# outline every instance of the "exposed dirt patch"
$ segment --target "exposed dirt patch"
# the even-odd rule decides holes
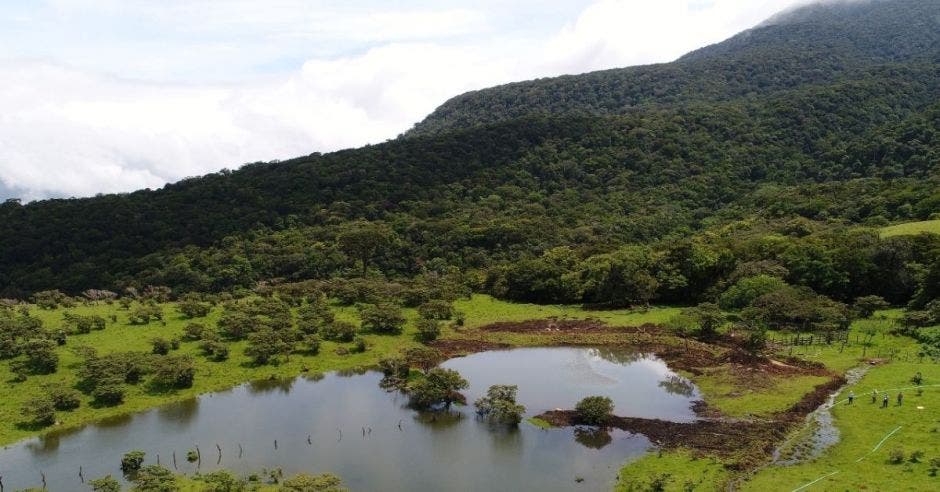
[[[497,350],[510,348],[508,344],[495,343],[482,340],[464,339],[444,339],[436,340],[428,345],[438,350],[448,358],[492,350]]]

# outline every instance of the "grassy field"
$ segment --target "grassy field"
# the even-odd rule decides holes
[[[792,490],[824,476],[808,490],[924,490],[940,484],[940,479],[931,476],[930,459],[939,458],[940,394],[940,385],[940,366],[917,360],[918,345],[910,339],[890,335],[893,319],[903,313],[899,310],[880,312],[875,319],[855,322],[848,346],[807,346],[781,349],[780,358],[791,355],[822,363],[839,374],[860,365],[863,358],[894,359],[873,367],[853,389],[859,398],[855,405],[838,405],[833,414],[843,439],[820,458],[798,466],[765,468],[739,486],[746,490]],[[207,392],[218,391],[255,379],[295,376],[305,371],[320,372],[373,365],[380,359],[416,345],[414,323],[418,314],[413,310],[405,310],[409,321],[403,334],[396,336],[365,335],[369,349],[361,354],[337,355],[338,344],[325,341],[318,356],[297,354],[276,366],[254,366],[244,354],[245,342],[232,343],[229,361],[211,362],[198,353],[198,342],[184,342],[179,352],[193,354],[197,362],[197,374],[193,388],[163,393],[148,391],[145,385],[129,386],[125,404],[108,408],[93,408],[85,395],[80,408],[71,412],[57,412],[59,427],[80,425],[104,417],[138,411]],[[43,386],[54,381],[74,385],[80,360],[69,348],[88,344],[103,353],[132,350],[149,351],[152,337],[178,337],[189,321],[178,314],[173,305],[163,305],[167,324],[155,322],[145,326],[133,326],[127,323],[127,312],[114,305],[78,306],[70,311],[79,314],[117,315],[117,323],[109,322],[105,330],[70,337],[67,346],[59,349],[60,363],[58,374],[30,377],[25,383],[15,383],[6,363],[0,363],[0,380],[5,396],[0,401],[0,446],[38,433],[21,422],[20,407],[24,401],[42,391]],[[690,377],[711,407],[732,418],[762,418],[789,407],[826,378],[815,376],[781,377],[738,373],[728,364]],[[650,323],[662,323],[679,311],[676,307],[658,307],[647,310],[590,311],[573,306],[543,306],[507,303],[480,295],[454,303],[467,320],[460,334],[446,328],[444,337],[484,337],[474,329],[495,322],[552,318],[597,319],[615,326],[634,326]],[[721,490],[733,476],[720,460],[682,450],[651,454],[623,466],[617,490],[648,490],[651,485],[662,485],[664,490]],[[920,370],[928,386],[921,395],[907,390],[905,405],[894,407],[895,388],[907,386],[911,376]],[[524,334],[487,334],[486,339],[517,345],[552,343],[548,338]],[[892,407],[883,411],[864,398],[874,389],[892,390]],[[32,310],[50,329],[60,325],[64,310]],[[357,322],[355,309],[336,307],[338,318]],[[888,464],[889,453],[900,447],[906,457],[901,464]],[[217,307],[200,322],[213,327],[221,311]],[[873,327],[876,335],[865,345],[863,332]],[[871,450],[893,430],[894,434],[876,451]],[[612,335],[598,335],[598,341],[610,343]]]
[[[906,223],[885,227],[881,229],[880,234],[883,237],[887,237],[907,235],[914,235],[924,233],[940,234],[940,220],[932,220],[930,221],[914,222]]]
[[[793,355],[820,362],[835,371],[842,372],[855,367],[869,367],[864,377],[837,396],[837,403],[833,409],[834,422],[840,433],[840,440],[818,458],[796,466],[771,466],[761,469],[752,477],[738,477],[737,490],[769,491],[820,490],[935,490],[940,487],[940,476],[934,476],[931,460],[940,458],[940,364],[919,360],[917,343],[907,338],[890,335],[891,320],[902,313],[898,310],[879,312],[874,319],[854,322],[849,346],[815,346],[781,351],[780,356]],[[684,450],[650,455],[626,465],[621,472],[618,490],[649,490],[655,479],[660,478],[665,491],[701,491],[724,490],[732,476],[718,459],[696,457]],[[816,383],[812,377],[778,380],[748,388],[724,374],[717,377],[693,378],[708,402],[728,416],[762,417],[795,401]],[[869,346],[855,342],[855,334],[873,326],[878,332]],[[911,377],[918,371],[924,376],[924,385],[921,391],[912,388]],[[881,395],[887,391],[890,396],[890,408],[881,409]],[[905,456],[899,464],[890,461],[891,454],[900,451]],[[880,364],[867,366],[862,359],[885,358]],[[857,400],[851,406],[846,402],[849,391],[854,391]],[[896,397],[899,390],[904,392],[904,405],[897,406]],[[877,404],[870,404],[873,389],[879,392]]]
[[[407,311],[410,322],[401,336],[365,335],[369,348],[366,352],[337,355],[335,350],[340,344],[324,342],[317,356],[292,355],[289,360],[277,365],[255,366],[243,352],[248,343],[243,341],[230,344],[230,358],[223,362],[213,362],[201,355],[197,342],[184,342],[179,350],[172,353],[193,354],[198,368],[193,387],[183,390],[155,393],[142,384],[126,386],[127,392],[124,403],[114,407],[95,408],[90,405],[90,398],[83,395],[81,408],[68,412],[56,412],[60,427],[77,425],[109,416],[139,411],[173,401],[189,398],[204,393],[222,390],[251,380],[299,375],[303,370],[318,372],[359,367],[374,364],[381,358],[396,353],[403,348],[416,345],[412,323],[417,316],[415,312]],[[102,305],[77,307],[68,311],[78,314],[97,314],[107,318],[114,314],[119,318],[117,323],[109,323],[105,330],[69,337],[67,346],[59,348],[60,363],[58,373],[44,376],[30,376],[26,382],[15,384],[7,363],[0,363],[0,380],[5,396],[0,401],[0,446],[38,433],[35,429],[22,425],[21,407],[24,401],[42,392],[43,386],[56,381],[72,386],[78,381],[76,373],[82,360],[70,351],[70,347],[85,345],[96,348],[101,354],[122,351],[136,351],[151,352],[150,340],[156,337],[171,338],[182,335],[184,326],[194,321],[213,327],[222,309],[214,308],[207,318],[192,320],[185,319],[177,313],[172,305],[163,305],[167,325],[155,322],[142,326],[129,325],[127,321],[127,312],[114,305]],[[49,311],[34,309],[32,313],[43,319],[46,327],[60,327],[64,310]],[[355,311],[348,308],[338,309],[337,318],[350,320],[355,318]]]

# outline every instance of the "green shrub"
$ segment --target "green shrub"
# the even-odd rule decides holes
[[[581,400],[576,406],[576,411],[581,422],[588,425],[605,425],[610,418],[614,408],[613,402],[609,397],[599,396],[589,396]]]

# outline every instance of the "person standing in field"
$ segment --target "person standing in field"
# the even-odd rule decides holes
[[[887,408],[888,406],[889,398],[887,393],[884,393],[883,398],[882,408]]]
[[[876,403],[877,399],[877,390],[873,390],[871,396],[871,403],[874,404]]]
[[[848,396],[848,404],[852,404],[854,400],[855,396],[854,391],[850,391],[849,395]]]
[[[903,393],[901,392],[899,392],[897,396],[897,405],[900,406],[902,405],[903,399]]]

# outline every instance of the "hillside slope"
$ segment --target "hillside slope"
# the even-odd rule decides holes
[[[867,79],[876,68],[914,61],[937,61],[940,54],[940,3],[927,0],[879,0],[872,2],[833,2],[823,5],[812,5],[781,14],[724,42],[695,51],[672,63],[620,69],[516,83],[464,94],[451,99],[414,127],[410,135],[426,134],[509,119],[532,113],[556,113],[617,114],[651,105],[679,104],[697,101],[718,101],[771,93],[810,84],[827,84],[839,80]]]
[[[165,284],[179,290],[227,290],[274,278],[297,280],[351,275],[353,262],[337,245],[337,236],[364,220],[386,227],[395,234],[395,246],[374,264],[390,277],[411,277],[429,268],[486,269],[532,257],[558,246],[573,246],[582,257],[627,245],[680,238],[736,221],[782,221],[796,216],[820,222],[820,227],[927,219],[940,209],[937,172],[940,161],[940,64],[931,58],[936,35],[918,22],[938,10],[937,2],[902,0],[867,3],[865,9],[833,7],[831,22],[773,22],[721,45],[704,49],[675,64],[524,83],[491,90],[506,97],[463,96],[469,107],[454,112],[466,125],[432,115],[428,121],[443,122],[441,132],[421,132],[384,144],[277,163],[260,163],[135,193],[22,204],[13,201],[0,205],[0,296],[23,296],[42,289],[119,288],[130,285]],[[539,93],[536,87],[567,94],[558,108],[533,103]],[[857,32],[848,44],[828,29],[842,15]],[[624,87],[636,87],[637,100],[653,101],[623,112]],[[674,85],[660,94],[659,82],[646,84],[621,74],[639,74]],[[824,50],[806,39],[832,39]],[[867,46],[894,29],[878,48]],[[910,32],[898,26],[912,21]],[[903,37],[904,47],[890,48]],[[578,102],[593,98],[594,107]]]

